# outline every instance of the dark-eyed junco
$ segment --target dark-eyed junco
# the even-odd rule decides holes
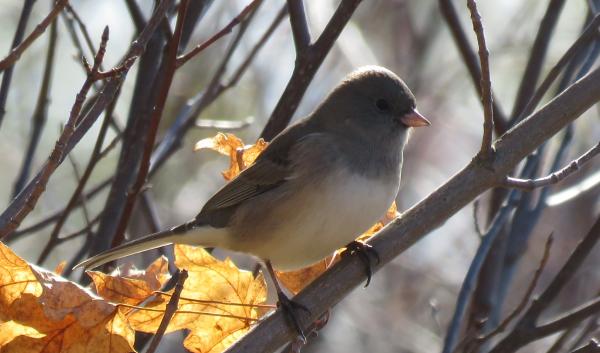
[[[280,270],[291,270],[311,265],[349,243],[381,218],[396,196],[399,187],[403,148],[410,128],[430,125],[429,121],[417,112],[415,98],[405,83],[392,72],[382,67],[368,66],[357,70],[348,75],[311,114],[279,134],[253,164],[209,199],[195,219],[165,231],[146,236],[101,253],[82,262],[77,267],[91,268],[119,258],[172,243],[179,243],[227,249],[251,254]]]

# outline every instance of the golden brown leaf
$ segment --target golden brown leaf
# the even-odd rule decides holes
[[[243,170],[252,164],[260,154],[267,147],[268,143],[261,138],[253,145],[244,145],[243,141],[233,134],[227,133],[228,134],[219,133],[211,138],[207,138],[199,141],[195,144],[194,151],[198,151],[202,149],[211,149],[225,155],[229,156],[230,160],[230,166],[227,170],[222,172],[223,177],[227,180],[233,179]]]
[[[54,273],[58,275],[62,275],[63,272],[66,266],[67,262],[63,260],[55,267],[54,272]]]
[[[262,312],[259,308],[251,305],[263,304],[266,299],[266,285],[262,276],[254,278],[250,272],[240,270],[228,259],[220,262],[203,249],[184,245],[175,245],[176,267],[188,270],[188,277],[182,290],[177,312],[170,321],[167,332],[186,328],[191,331],[185,344],[189,350],[201,352],[221,352],[239,337],[248,330],[250,324],[260,317]],[[129,321],[136,330],[147,332],[155,332],[162,318],[165,307],[173,291],[169,291],[167,295],[159,295],[145,306],[158,311],[136,310],[129,315]]]
[[[125,273],[118,271],[110,275],[97,271],[88,271],[87,274],[91,277],[97,293],[104,299],[117,303],[123,303],[131,305],[137,305],[145,300],[164,285],[169,280],[170,276],[168,270],[168,260],[163,256],[151,263],[145,271],[130,270]]]
[[[115,306],[104,301],[76,284],[48,271],[31,266],[14,254],[8,247],[0,242],[0,306],[3,323],[0,338],[0,352],[26,352],[65,352],[74,353],[85,352],[100,353],[133,351],[134,332],[129,326],[121,312]]]
[[[315,264],[295,271],[276,271],[276,274],[281,284],[282,284],[293,293],[296,294],[318,277],[329,267],[339,260],[339,256],[335,255],[329,256]]]

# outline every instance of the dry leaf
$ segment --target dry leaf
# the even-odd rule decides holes
[[[83,352],[100,353],[133,351],[134,332],[129,326],[120,310],[77,285],[55,274],[28,264],[16,255],[4,244],[0,243],[0,313],[2,322],[0,337],[0,351],[17,353],[24,352],[61,352],[76,353]]]
[[[339,257],[336,252],[336,255],[329,256],[315,264],[295,271],[276,271],[276,275],[280,283],[283,285],[293,293],[296,294],[318,277],[328,268],[334,263],[338,261]]]
[[[145,300],[158,290],[169,280],[168,263],[166,257],[162,256],[150,264],[145,271],[130,270],[126,273],[122,273],[118,271],[110,275],[97,271],[88,271],[87,274],[91,277],[97,293],[104,299],[117,303],[123,303],[131,305],[137,305]]]
[[[228,134],[219,133],[211,138],[207,138],[199,141],[195,144],[194,151],[198,151],[202,149],[211,149],[230,157],[230,166],[228,170],[222,172],[223,177],[227,180],[230,180],[234,178],[243,170],[252,164],[260,154],[267,147],[268,143],[261,138],[253,145],[244,145],[243,141],[233,134],[227,133]]]
[[[221,352],[248,330],[250,324],[260,317],[263,311],[250,305],[262,304],[266,301],[267,290],[263,276],[253,277],[251,272],[239,270],[229,259],[218,261],[202,248],[182,245],[175,245],[176,267],[188,270],[188,277],[182,290],[177,312],[170,321],[167,332],[182,329],[189,329],[190,333],[183,344],[190,350],[196,352]],[[163,316],[163,312],[170,297],[169,295],[157,295],[156,299],[148,303],[146,307],[159,311],[136,310],[129,315],[128,320],[136,330],[147,332],[155,332]],[[232,305],[228,303],[241,304],[247,305]]]
[[[62,275],[63,272],[66,266],[67,262],[63,260],[55,267],[54,272],[54,273],[58,275]]]

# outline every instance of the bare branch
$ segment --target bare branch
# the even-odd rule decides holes
[[[290,16],[290,21],[297,55],[300,56],[307,49],[311,42],[311,38],[305,13],[303,0],[287,0],[287,6]]]
[[[517,188],[523,190],[530,191],[540,187],[556,184],[566,178],[580,169],[582,165],[589,161],[600,152],[600,141],[598,144],[570,163],[565,167],[544,177],[535,179],[520,179],[507,176],[500,185],[507,188]]]
[[[561,71],[590,41],[597,36],[598,28],[600,25],[600,14],[594,17],[594,18],[577,39],[553,67],[545,78],[520,114],[516,119],[516,121],[520,121],[524,117],[531,113],[539,103]]]
[[[146,353],[154,353],[156,350],[161,340],[165,333],[169,323],[171,319],[177,310],[178,306],[179,299],[184,286],[184,284],[188,276],[187,270],[182,270],[179,274],[175,288],[174,292],[166,306],[163,317],[156,332],[153,336],[153,338],[148,349],[147,349]]]
[[[542,325],[537,326],[536,323],[542,313],[552,302],[558,295],[565,286],[568,281],[582,264],[600,238],[600,217],[598,217],[595,223],[585,237],[580,241],[563,266],[548,286],[532,304],[510,333],[501,340],[490,352],[497,353],[513,352],[532,341],[546,336],[580,323],[589,316],[600,312],[600,296],[590,302],[579,307],[552,322]]]
[[[564,6],[565,0],[550,0],[545,14],[541,21],[536,37],[533,44],[527,65],[523,74],[516,98],[511,116],[510,126],[514,125],[529,100],[533,94],[541,73],[549,44],[560,14]]]
[[[426,198],[405,212],[402,216],[388,225],[368,242],[380,255],[381,263],[375,267],[383,266],[408,249],[432,230],[439,226],[479,195],[492,187],[540,144],[555,134],[600,100],[600,69],[596,69],[568,88],[541,109],[496,141],[495,145],[496,155],[489,168],[472,160],[466,167]],[[307,306],[312,314],[308,317],[300,314],[300,322],[305,327],[337,303],[365,280],[364,265],[357,257],[345,257],[313,282],[292,300]],[[232,347],[227,352],[232,353],[271,352],[295,337],[294,333],[290,331],[280,310],[265,319]]]
[[[11,45],[11,48],[16,48],[22,42],[25,32],[33,7],[35,0],[23,0],[23,5],[17,26],[13,38]],[[10,66],[3,74],[0,86],[0,123],[1,123],[6,112],[5,108],[8,97],[9,90],[11,83],[14,66]]]
[[[53,22],[50,29],[50,38],[47,51],[43,77],[33,115],[31,119],[32,123],[32,128],[29,142],[23,163],[15,182],[13,190],[13,197],[15,197],[24,186],[29,178],[32,165],[47,117],[48,108],[50,101],[50,89],[55,57],[57,37],[57,23]]]
[[[530,300],[549,258],[551,248],[553,241],[553,234],[550,234],[546,241],[543,255],[531,281],[530,282],[520,302],[510,314],[494,329],[485,335],[478,337],[474,341],[468,341],[464,344],[467,346],[474,343],[479,346],[493,337],[505,330],[511,322],[523,312]],[[469,351],[478,351],[478,347],[471,349],[466,349]],[[460,351],[462,345],[458,344],[456,351]]]
[[[177,55],[182,34],[183,27],[189,2],[189,0],[182,0],[179,6],[176,27],[173,35],[168,44],[168,49],[158,74],[158,82],[162,82],[158,90],[158,94],[153,103],[153,107],[146,135],[145,144],[142,154],[136,178],[134,183],[128,191],[113,240],[113,246],[119,244],[122,240],[135,204],[136,199],[146,181],[150,165],[150,159],[155,143],[156,136],[168,95],[177,67]]]
[[[482,21],[475,0],[467,0],[467,5],[471,14],[473,29],[476,35],[479,49],[479,57],[482,74],[480,84],[481,94],[481,98],[483,106],[484,114],[483,135],[480,150],[480,155],[485,159],[489,159],[492,155],[492,142],[494,126],[493,111],[493,100],[491,88],[491,81],[489,63],[489,52],[487,48]]]
[[[133,62],[144,50],[145,45],[163,17],[169,3],[169,0],[162,0],[158,5],[146,28],[131,45],[127,53],[119,66],[124,68],[118,76],[106,83],[102,92],[98,97],[88,113],[79,120],[76,130],[71,130],[76,127],[67,123],[64,130],[47,162],[33,180],[25,187],[0,216],[0,239],[11,233],[19,226],[21,222],[32,210],[41,194],[42,194],[49,179],[58,166],[63,161],[66,154],[70,152],[83,136],[88,131],[99,115],[113,99],[116,92]],[[73,109],[79,109],[80,104],[75,103]],[[70,115],[76,119],[75,110]]]
[[[291,77],[260,136],[268,141],[270,140],[280,132],[288,125],[302,98],[318,69],[327,55],[341,32],[362,0],[342,0],[334,14],[317,40],[313,44],[308,46],[300,55],[297,54],[295,66]]]
[[[236,25],[240,24],[244,18],[256,8],[263,0],[254,0],[248,5],[235,17],[222,29],[207,40],[197,46],[189,52],[178,57],[177,58],[176,67],[178,68],[182,66],[193,57],[198,54],[224,36],[230,33]]]
[[[58,0],[55,4],[53,8],[50,12],[36,27],[28,37],[16,47],[12,49],[10,53],[3,59],[0,62],[0,72],[5,70],[12,65],[19,59],[22,54],[40,35],[44,33],[45,29],[50,25],[62,10],[67,4],[69,0]]]
[[[453,38],[457,46],[474,85],[481,97],[481,71],[478,59],[470,44],[466,34],[462,27],[456,10],[451,0],[438,0],[441,12],[448,25]],[[492,101],[493,107],[494,128],[495,128],[497,135],[501,135],[508,130],[508,119],[497,102],[496,96],[492,93],[493,97]]]

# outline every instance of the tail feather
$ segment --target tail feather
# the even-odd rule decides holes
[[[228,233],[226,228],[215,228],[205,225],[196,224],[196,221],[191,221],[167,230],[145,236],[134,240],[103,252],[88,259],[78,264],[73,268],[94,268],[114,260],[174,243],[178,243],[208,247],[212,247],[223,246],[227,244],[227,239]]]
[[[160,232],[151,234],[134,240],[111,249],[105,251],[85,260],[74,267],[74,269],[78,268],[91,269],[112,261],[148,250],[154,249],[163,246],[168,245],[176,241],[176,239],[182,235],[174,233],[172,229],[171,229]]]

